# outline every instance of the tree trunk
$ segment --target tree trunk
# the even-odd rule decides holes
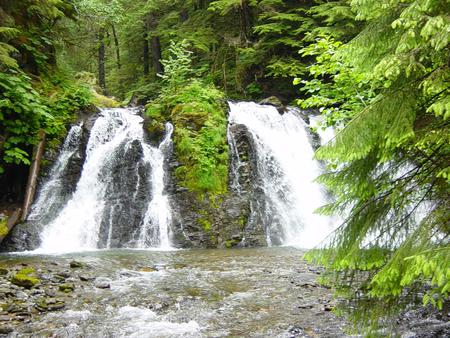
[[[39,139],[39,143],[35,147],[33,152],[32,163],[30,169],[28,181],[26,189],[25,198],[23,207],[23,211],[21,219],[22,221],[26,221],[31,206],[34,200],[35,193],[38,179],[40,166],[45,146],[45,132],[41,129],[38,134]]]
[[[148,36],[148,28],[149,30],[148,22],[145,21],[144,24],[143,46],[143,60],[144,76],[148,76],[150,72],[150,54]]]
[[[112,25],[112,30],[114,42],[116,54],[116,57],[117,67],[119,71],[121,68],[120,48],[120,47],[118,39],[116,32],[115,27],[116,26]]]
[[[160,40],[158,36],[154,36],[153,38],[152,36],[152,58],[153,68],[156,74],[162,74],[164,73],[164,69],[162,63],[161,64],[162,54]]]
[[[251,16],[250,7],[248,6],[248,2],[245,0],[241,0],[240,9],[239,7],[240,26],[240,30],[241,42],[246,46],[250,39],[251,21]]]
[[[159,36],[155,33],[157,29],[158,23],[156,16],[151,12],[148,17],[148,24],[149,30],[153,31],[151,42],[151,49],[152,61],[153,71],[157,74],[161,74],[165,71],[161,62],[162,56],[161,45]]]
[[[106,93],[106,89],[105,68],[105,45],[104,41],[105,35],[104,28],[100,28],[98,35],[98,70],[99,86],[103,92],[104,93]]]

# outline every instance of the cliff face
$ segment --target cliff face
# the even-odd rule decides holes
[[[179,185],[174,172],[178,165],[177,159],[173,157],[169,164],[170,177],[168,190],[174,212],[174,221],[172,227],[174,245],[181,247],[223,247],[246,246],[262,246],[266,245],[264,230],[258,218],[251,218],[251,210],[255,207],[258,193],[256,173],[256,161],[252,137],[244,125],[234,125],[229,127],[230,147],[229,180],[229,192],[211,201],[207,196],[200,200],[196,195]]]

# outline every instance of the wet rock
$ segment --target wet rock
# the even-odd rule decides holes
[[[159,270],[155,267],[143,267],[138,270],[141,272],[156,272]]]
[[[110,282],[110,280],[106,278],[99,277],[94,280],[94,285],[96,288],[103,289],[109,289],[111,287]]]
[[[64,278],[68,278],[72,276],[71,272],[69,271],[62,271],[58,273],[58,276],[60,276]]]
[[[9,313],[19,314],[23,314],[28,312],[28,310],[29,304],[24,302],[19,301],[15,301],[6,305],[5,311]]]
[[[11,319],[9,316],[5,315],[0,315],[0,322],[4,322],[12,320]]]
[[[76,261],[71,261],[70,264],[70,268],[74,269],[79,268],[85,267],[84,266],[84,264],[80,262]]]
[[[38,284],[41,281],[36,277],[35,272],[36,271],[32,268],[23,268],[12,276],[11,281],[15,285],[27,288],[31,288]]]
[[[61,291],[67,293],[71,292],[75,290],[75,285],[72,283],[65,283],[58,286],[59,291]]]
[[[53,311],[55,311],[61,309],[65,307],[65,302],[62,300],[54,298],[48,298],[42,297],[36,301],[35,308],[42,312]]]
[[[185,264],[179,263],[177,263],[173,265],[173,268],[176,269],[182,269],[187,267],[187,265]]]
[[[305,337],[305,333],[303,328],[299,327],[292,327],[288,329],[289,335],[289,337],[292,338],[301,337]]]
[[[0,324],[0,334],[8,334],[13,332],[14,330],[12,326]]]
[[[22,300],[26,300],[30,297],[24,292],[19,290],[20,291],[15,292],[14,297],[17,299]]]
[[[47,289],[45,292],[46,295],[50,297],[55,297],[56,295],[56,291],[52,289]]]
[[[285,112],[286,108],[283,104],[280,99],[275,96],[271,96],[267,98],[260,101],[258,104],[263,105],[269,105],[273,106],[282,114]]]
[[[80,280],[85,282],[92,281],[96,278],[95,277],[88,275],[84,274],[80,274],[79,277]]]

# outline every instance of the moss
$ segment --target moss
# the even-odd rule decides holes
[[[30,288],[34,286],[40,282],[39,278],[37,278],[35,269],[31,268],[24,268],[12,276],[11,281],[13,284],[27,288]]]
[[[208,231],[210,231],[212,229],[212,225],[210,221],[207,219],[203,218],[199,218],[197,221],[200,226],[202,226],[203,230]]]
[[[174,148],[176,156],[181,165],[176,169],[175,174],[182,186],[195,193],[200,201],[206,196],[213,201],[217,196],[227,192],[228,182],[228,155],[226,110],[223,101],[224,94],[211,85],[206,84],[198,80],[194,80],[181,90],[174,93],[166,93],[159,96],[161,97],[147,106],[147,115],[155,121],[150,124],[155,129],[169,119],[174,125]]]
[[[120,106],[120,103],[114,99],[100,94],[94,91],[93,93],[94,97],[92,101],[97,107],[104,108],[115,108]]]
[[[75,287],[76,286],[72,283],[66,283],[59,285],[58,289],[63,292],[66,293],[68,293],[74,291]]]
[[[9,231],[7,225],[8,219],[4,219],[0,220],[0,237],[3,237],[7,235]]]
[[[225,248],[231,248],[236,246],[237,245],[241,242],[241,239],[228,239],[230,240],[226,240],[224,244]]]

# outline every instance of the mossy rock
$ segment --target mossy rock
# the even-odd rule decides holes
[[[65,303],[64,301],[52,298],[48,298],[42,297],[36,301],[35,306],[38,310],[42,312],[59,310],[65,307]]]
[[[24,268],[12,276],[11,281],[15,285],[27,288],[31,288],[33,287],[40,282],[39,278],[37,278],[36,273],[36,271],[32,268]]]
[[[82,268],[84,266],[83,263],[76,261],[72,261],[68,264],[71,266],[69,267],[73,269],[78,268]]]
[[[225,248],[232,248],[238,245],[241,241],[241,239],[228,239],[230,240],[226,240],[224,243]]]
[[[96,92],[93,93],[94,99],[93,97],[93,102],[97,107],[104,108],[115,108],[120,107],[120,103],[114,99],[109,97],[107,97]]]
[[[59,285],[58,290],[66,293],[73,292],[75,289],[75,285],[72,283],[66,283]]]
[[[209,232],[207,231],[211,231],[212,227],[212,226],[211,222],[207,219],[203,218],[199,218],[197,221],[198,224],[202,227],[204,231]]]
[[[8,233],[9,231],[7,226],[8,220],[9,219],[5,218],[0,220],[0,237],[5,237]]]

